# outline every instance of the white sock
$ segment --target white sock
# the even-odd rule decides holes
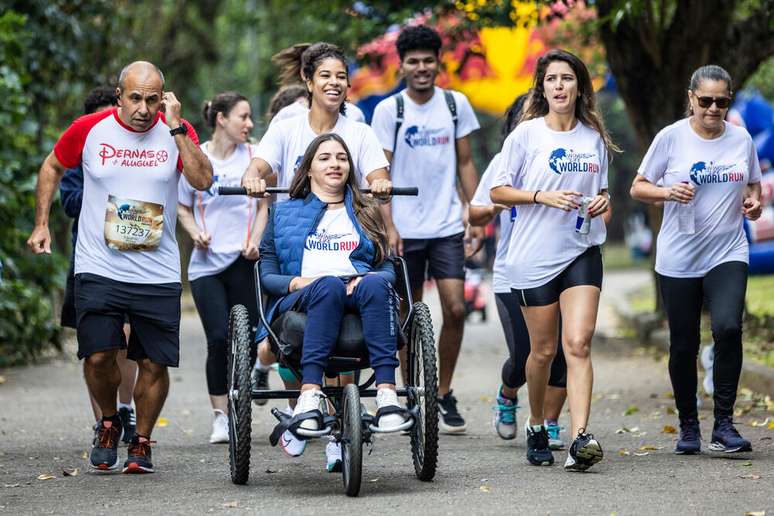
[[[262,372],[266,372],[270,371],[271,367],[271,365],[266,365],[261,362],[260,358],[257,358],[255,363],[254,368],[261,371]]]
[[[117,406],[119,410],[122,408],[126,408],[130,410],[133,410],[133,407],[131,402],[127,404],[126,403],[118,402],[118,404]]]

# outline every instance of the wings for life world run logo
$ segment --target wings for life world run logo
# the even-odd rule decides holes
[[[417,125],[412,125],[406,129],[404,136],[404,140],[411,149],[423,146],[430,146],[445,145],[450,142],[450,135],[440,134],[445,128],[434,129],[424,128],[424,127],[420,129]]]
[[[335,252],[346,251],[352,251],[358,246],[359,242],[356,236],[350,232],[341,234],[330,233],[325,229],[323,229],[311,234],[307,237],[305,244],[305,249],[310,250]]]
[[[549,166],[552,171],[559,175],[566,172],[589,173],[599,173],[599,164],[593,159],[597,157],[595,153],[582,153],[576,152],[571,149],[557,148],[551,152],[549,159]]]
[[[98,154],[101,160],[103,166],[110,160],[112,160],[112,164],[124,167],[156,167],[166,162],[169,158],[168,151],[163,149],[159,150],[145,149],[139,149],[117,148],[105,143],[100,143],[100,148]]]
[[[117,206],[116,213],[120,220],[131,222],[138,222],[144,224],[152,224],[152,218],[146,214],[146,210],[138,208],[127,203]]]
[[[721,164],[717,164],[712,161],[708,163],[701,161],[693,164],[690,169],[690,179],[697,185],[736,182],[744,181],[744,173],[738,170],[732,170],[738,165],[734,164],[727,165]]]

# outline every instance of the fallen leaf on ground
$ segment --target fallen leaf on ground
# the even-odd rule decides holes
[[[81,458],[84,459],[88,459],[88,455],[89,456],[87,451],[85,451],[81,454]]]
[[[739,478],[744,479],[746,479],[757,480],[761,478],[760,475],[753,474],[749,474],[747,475],[739,475]]]
[[[766,516],[766,512],[764,511],[749,511],[744,513],[744,516]]]
[[[669,425],[665,425],[662,430],[662,433],[673,434],[677,433],[677,429],[673,426]]]
[[[63,468],[62,472],[64,476],[68,477],[69,476],[76,476],[80,473],[79,468]]]
[[[646,452],[634,452],[634,455],[640,457],[649,455],[649,452],[645,451]]]
[[[770,418],[766,418],[766,419],[762,421],[756,420],[751,421],[751,426],[756,427],[761,427],[768,426],[770,422]]]
[[[378,482],[379,478],[372,478],[374,479],[370,479],[369,482]]]
[[[641,446],[637,449],[640,451],[657,451],[663,449],[663,446],[656,446],[647,444],[642,446]]]
[[[628,428],[624,426],[620,428],[615,431],[616,434],[631,433],[636,432],[640,429],[637,427]]]
[[[741,464],[743,465],[741,466],[748,467],[753,465],[752,461],[749,461],[749,460]]]
[[[159,417],[157,421],[156,426],[160,428],[166,427],[169,425],[169,421],[167,418],[163,417]]]
[[[767,411],[772,412],[774,412],[774,399],[771,398],[771,396],[767,395],[764,400],[766,407]]]
[[[481,397],[480,395],[480,401],[487,403],[491,403],[493,400],[493,398],[489,396],[482,395]]]
[[[48,480],[56,478],[53,475],[49,474],[40,474],[37,478],[37,480]]]
[[[666,413],[670,415],[674,415],[676,414],[676,410],[672,407],[667,407],[666,409]]]
[[[489,486],[483,485],[481,486],[480,487],[480,491],[487,493],[491,492],[491,488]]]
[[[265,471],[265,473],[270,474],[276,473],[278,471],[270,469],[267,468]]]
[[[4,376],[0,376],[0,385],[5,383],[6,380]]]
[[[20,487],[21,484],[17,483],[13,484],[4,484],[3,487],[6,488],[11,488]]]
[[[623,414],[624,416],[628,416],[638,412],[639,408],[637,406],[631,405],[625,410]]]
[[[768,429],[774,429],[774,421],[770,421],[768,425]]]
[[[621,448],[621,449],[618,450],[618,455],[623,457],[625,456],[629,456],[630,454],[630,452],[626,449]]]
[[[238,501],[231,501],[229,502],[223,503],[222,506],[226,508],[234,508],[238,507]]]

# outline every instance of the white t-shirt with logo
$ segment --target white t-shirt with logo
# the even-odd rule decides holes
[[[214,275],[226,269],[239,257],[243,248],[246,244],[255,218],[257,200],[244,196],[222,196],[217,194],[219,186],[240,186],[242,177],[255,151],[247,144],[237,145],[231,155],[224,160],[215,159],[208,151],[209,141],[200,146],[211,162],[213,169],[213,183],[210,189],[203,191],[196,191],[184,176],[180,177],[178,187],[178,202],[192,209],[196,224],[207,231],[211,236],[211,242],[207,249],[193,248],[188,269],[188,278],[190,282],[201,277]]]
[[[420,189],[417,197],[393,197],[392,202],[392,213],[394,224],[402,237],[413,239],[440,238],[460,233],[464,230],[462,222],[462,206],[457,190],[457,173],[456,140],[464,137],[479,128],[479,123],[467,98],[461,93],[452,91],[456,104],[458,121],[455,135],[453,119],[442,88],[436,87],[432,98],[424,104],[417,104],[408,95],[405,90],[399,93],[404,99],[404,119],[397,136],[398,142],[395,146],[395,131],[397,120],[397,107],[395,98],[389,97],[381,101],[375,108],[372,125],[384,149],[394,153],[390,173],[392,183],[397,186],[416,186]]]
[[[508,277],[506,259],[514,217],[517,207],[509,210],[502,210],[499,215],[500,231],[493,268],[493,289],[495,293],[511,293],[511,282]],[[490,195],[492,183],[501,163],[501,152],[493,157],[480,180],[479,185],[471,202],[471,206],[485,207],[492,206]]]
[[[684,234],[679,231],[678,202],[666,202],[663,220],[657,241],[656,272],[671,277],[702,277],[719,264],[734,261],[749,262],[748,244],[743,231],[742,203],[745,185],[761,182],[761,172],[755,147],[749,133],[744,129],[725,122],[725,131],[720,137],[710,140],[701,138],[691,127],[687,117],[663,129],[656,135],[637,172],[653,184],[660,182],[665,188],[679,182],[690,182],[696,188],[693,206],[695,221],[695,234]]]
[[[53,150],[57,158],[66,169],[82,164],[84,176],[83,202],[78,224],[79,230],[75,253],[75,273],[90,273],[118,281],[129,283],[154,284],[180,282],[180,258],[175,235],[179,171],[182,167],[177,146],[160,112],[150,129],[140,133],[122,123],[116,109],[79,117],[62,135]],[[188,137],[198,145],[198,137],[189,123],[183,122],[188,128]],[[153,242],[146,238],[149,233]]]
[[[502,160],[491,186],[512,186],[520,190],[537,191],[575,190],[587,197],[593,197],[608,186],[607,176],[608,168],[607,154],[603,139],[596,131],[579,122],[571,131],[554,131],[547,126],[544,117],[521,122],[506,139],[502,151]],[[518,214],[514,223],[506,259],[506,269],[513,288],[528,289],[542,286],[560,274],[577,257],[590,247],[604,243],[607,230],[601,217],[591,218],[589,234],[578,234],[575,229],[578,210],[567,211],[539,204],[517,205]]]
[[[298,116],[293,118],[282,120],[270,126],[258,145],[254,156],[265,160],[278,175],[277,187],[289,187],[297,169],[308,146],[318,135],[311,129],[307,116]],[[335,126],[331,132],[338,134],[346,143],[355,166],[359,184],[363,187],[368,187],[367,176],[378,169],[387,168],[389,163],[371,127],[363,123],[353,121],[343,116],[339,116]]]
[[[269,123],[269,127],[281,120],[290,118],[309,113],[309,108],[305,102],[300,102],[296,101],[283,108],[273,117]],[[366,120],[363,111],[354,104],[347,102],[345,102],[346,107],[344,116],[353,121],[365,123]]]
[[[360,237],[345,208],[332,210],[328,208],[322,217],[315,231],[306,237],[302,261],[302,269],[301,276],[307,278],[331,275],[336,276],[352,275],[357,273],[349,258],[351,253],[357,248],[360,242]]]

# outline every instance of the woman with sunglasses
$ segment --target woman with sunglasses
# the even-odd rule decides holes
[[[670,348],[669,371],[680,422],[680,435],[674,453],[691,454],[700,452],[701,436],[697,410],[697,357],[700,341],[700,319],[704,301],[709,312],[715,348],[714,375],[714,423],[709,449],[728,453],[751,451],[751,443],[740,435],[734,426],[732,418],[742,363],[742,322],[748,271],[748,244],[743,231],[743,216],[753,221],[761,215],[760,192],[761,173],[755,148],[748,131],[725,122],[732,95],[732,79],[720,66],[708,65],[695,70],[691,78],[688,93],[688,116],[665,128],[657,134],[640,166],[631,188],[631,197],[644,202],[665,204],[664,217],[658,237],[655,269],[670,328]]]

